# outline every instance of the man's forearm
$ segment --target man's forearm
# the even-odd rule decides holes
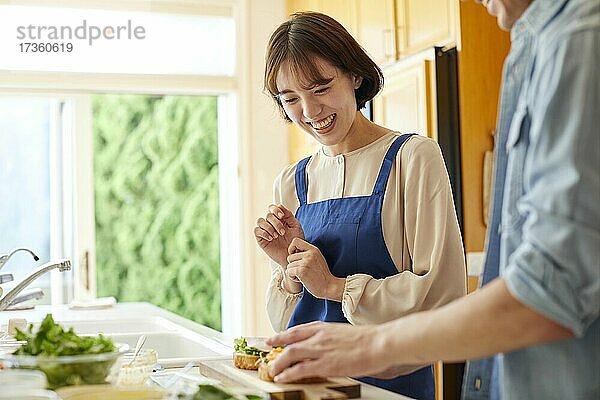
[[[440,360],[452,362],[485,357],[497,353],[510,351],[534,344],[567,339],[574,336],[571,331],[529,308],[511,296],[503,279],[498,279],[468,296],[462,298],[438,309],[415,314],[378,326],[374,342],[375,352],[381,356],[387,366],[398,364],[417,364],[433,362]]]

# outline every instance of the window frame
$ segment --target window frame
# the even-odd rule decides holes
[[[64,127],[65,131],[78,134],[65,135],[59,143],[54,132],[61,127],[52,126],[51,163],[52,186],[51,191],[51,258],[55,259],[64,254],[72,257],[73,271],[73,286],[66,285],[68,280],[61,274],[53,271],[51,277],[51,304],[67,303],[74,299],[91,299],[96,297],[96,256],[94,207],[91,93],[125,93],[171,95],[218,95],[219,135],[219,146],[237,147],[237,125],[228,121],[235,121],[235,111],[231,112],[228,108],[237,108],[238,98],[236,91],[238,78],[227,76],[80,73],[62,72],[40,72],[0,70],[0,95],[51,97],[72,102],[72,122]],[[225,2],[213,5],[186,1],[114,1],[62,1],[59,7],[143,11],[213,15],[232,15],[234,3]],[[240,293],[239,269],[240,229],[234,224],[221,224],[221,275],[227,277],[221,281],[222,293]],[[220,209],[240,210],[238,169],[236,160],[219,150],[219,168]],[[222,324],[224,332],[240,329],[240,308],[241,298],[222,296]],[[0,5],[17,5],[48,6],[47,2],[37,1],[0,1]],[[224,138],[221,132],[225,131],[235,133]],[[61,170],[58,158],[66,162]]]

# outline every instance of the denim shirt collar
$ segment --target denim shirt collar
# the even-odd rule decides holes
[[[525,11],[521,17],[514,24],[510,32],[511,42],[514,42],[525,36],[531,36],[541,31],[566,4],[570,0],[533,0],[529,7]]]

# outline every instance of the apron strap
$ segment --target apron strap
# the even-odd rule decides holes
[[[300,206],[306,205],[307,200],[307,179],[305,170],[307,165],[311,158],[311,155],[301,160],[297,165],[295,176],[296,192],[299,200]]]
[[[392,166],[398,152],[403,143],[415,134],[411,133],[412,134],[404,134],[396,138],[388,150],[385,156],[380,169],[376,182],[374,186],[372,195],[380,194],[384,193]]]

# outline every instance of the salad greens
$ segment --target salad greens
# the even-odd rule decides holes
[[[105,337],[101,334],[97,337],[82,337],[77,335],[71,327],[67,332],[59,324],[55,323],[51,314],[47,314],[36,333],[32,332],[34,324],[30,324],[27,332],[23,332],[17,329],[16,340],[23,341],[27,341],[27,343],[18,349],[14,354],[19,355],[63,356],[67,355],[96,354],[115,351],[116,348],[111,339]]]
[[[80,337],[71,328],[67,331],[53,320],[52,315],[48,314],[42,322],[37,332],[33,333],[33,325],[31,324],[26,332],[18,330],[15,336],[16,340],[28,342],[14,352],[14,356],[36,356],[36,362],[14,360],[17,368],[38,369],[46,374],[50,389],[70,385],[103,383],[118,355],[116,347],[110,339],[100,335],[96,337]],[[60,356],[97,355],[103,353],[114,353],[114,357],[109,356],[105,357],[99,356],[99,359],[71,360],[72,361],[61,360]]]
[[[207,384],[200,384],[197,391],[189,400],[261,400],[264,398],[259,395],[244,395],[236,394],[232,393],[221,387],[215,385]]]
[[[260,358],[265,357],[268,352],[260,350],[254,347],[248,347],[246,339],[243,337],[239,337],[241,338],[234,339],[234,348],[235,352],[262,357]]]

